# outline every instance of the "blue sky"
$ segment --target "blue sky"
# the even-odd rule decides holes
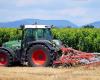
[[[23,19],[30,18],[41,19],[45,19],[62,20],[68,20],[78,25],[82,25],[93,22],[98,21],[100,21],[100,0],[0,0],[0,22],[4,22]]]

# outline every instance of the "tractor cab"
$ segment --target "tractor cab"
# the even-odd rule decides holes
[[[42,25],[25,25],[24,27],[24,31],[23,40],[26,42],[34,41],[41,40],[50,40],[48,41],[52,40],[52,35],[50,29],[52,28],[50,26]]]

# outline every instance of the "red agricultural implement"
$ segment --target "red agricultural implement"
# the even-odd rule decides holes
[[[89,66],[95,64],[96,65],[100,64],[100,61],[99,56],[97,59],[96,55],[95,55],[92,53],[88,53],[76,50],[71,48],[67,48],[63,46],[61,48],[62,53],[63,53],[61,57],[58,59],[57,59],[53,62],[54,66],[62,65],[67,66],[74,66],[78,64],[86,65]]]

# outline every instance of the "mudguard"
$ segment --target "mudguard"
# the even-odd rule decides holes
[[[51,43],[50,45],[50,42],[46,40],[41,40],[37,41],[29,42],[27,48],[28,48],[34,45],[38,44],[45,45],[49,50],[54,51],[55,49],[52,45]]]

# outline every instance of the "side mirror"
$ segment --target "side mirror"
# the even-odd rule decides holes
[[[56,26],[52,25],[51,24],[51,28],[56,28]]]
[[[20,28],[17,28],[16,34],[19,34],[19,31],[24,29],[24,25],[20,25]]]
[[[20,25],[20,30],[23,30],[24,29],[24,25]]]

